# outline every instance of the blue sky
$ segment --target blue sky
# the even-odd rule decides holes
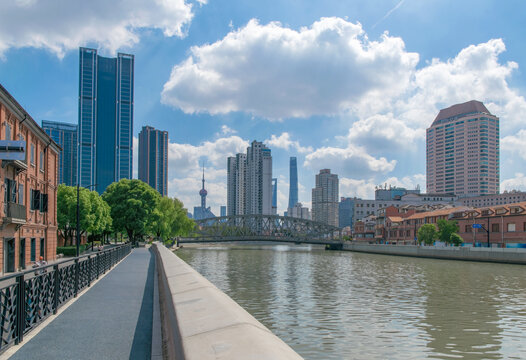
[[[422,1],[418,0],[370,1],[280,1],[216,0],[185,2],[181,0],[150,1],[130,0],[118,3],[103,1],[16,0],[0,3],[0,81],[38,121],[45,119],[77,123],[78,46],[97,47],[102,55],[113,56],[117,51],[135,54],[135,98],[134,135],[146,124],[170,132],[169,195],[179,197],[189,209],[199,204],[200,173],[198,160],[207,159],[208,201],[215,213],[226,203],[226,157],[241,151],[253,140],[265,141],[272,150],[274,176],[279,178],[278,211],[284,211],[288,200],[288,156],[298,156],[300,201],[309,205],[315,173],[327,166],[340,176],[340,196],[372,197],[375,185],[387,183],[406,187],[425,186],[425,131],[440,108],[474,99],[483,101],[490,111],[501,118],[501,189],[526,189],[526,151],[524,147],[526,140],[526,80],[524,74],[526,59],[524,14],[526,5],[523,1]]]

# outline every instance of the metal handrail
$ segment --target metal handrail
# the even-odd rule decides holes
[[[0,354],[9,347],[22,341],[25,334],[36,327],[49,316],[56,313],[58,309],[85,288],[90,286],[92,281],[98,278],[131,252],[131,244],[127,243],[97,253],[93,253],[69,259],[49,265],[35,268],[0,278]]]

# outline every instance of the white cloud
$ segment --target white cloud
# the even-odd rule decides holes
[[[361,24],[355,24],[336,17],[322,19],[297,31],[283,26],[276,21],[263,26],[253,19],[244,27],[229,33],[222,39],[212,44],[191,47],[191,56],[174,67],[162,93],[162,102],[182,109],[185,113],[207,112],[213,114],[227,113],[233,111],[243,111],[271,119],[280,119],[290,117],[306,117],[317,114],[337,114],[351,108],[367,97],[383,98],[399,95],[406,90],[418,60],[418,54],[406,52],[404,42],[399,38],[383,34],[379,41],[370,41],[364,33]]]
[[[307,155],[305,159],[304,165],[316,171],[326,168],[330,168],[332,172],[345,177],[368,177],[372,175],[386,173],[393,171],[398,161],[394,160],[389,161],[384,157],[376,158],[370,155],[362,148],[349,144],[346,148],[326,147],[322,147]]]
[[[515,177],[501,181],[501,192],[507,190],[507,191],[516,190],[526,191],[526,175],[522,173],[517,173],[516,172]]]
[[[512,154],[517,153],[522,159],[526,160],[526,146],[525,148],[526,140],[526,129],[522,129],[515,134],[517,135],[510,135],[505,137],[501,139],[501,147],[502,151],[506,151],[512,153]]]
[[[214,141],[206,141],[197,146],[189,144],[169,143],[169,167],[172,172],[180,176],[187,173],[191,170],[199,167],[199,160],[203,157],[207,157],[207,167],[213,167],[226,169],[227,156],[232,156],[240,152],[245,152],[248,145],[248,141],[244,140],[238,136],[231,136],[218,139]]]
[[[39,1],[35,0],[0,1],[0,13],[2,17],[0,24],[0,56],[7,50],[11,48],[33,47],[47,49],[60,57],[64,56],[65,52],[92,43],[98,43],[100,47],[113,53],[118,49],[131,46],[139,42],[141,29],[159,29],[168,37],[176,36],[181,37],[185,35],[185,28],[190,23],[193,16],[192,5],[187,3],[183,0],[158,0],[150,1],[136,0],[118,1],[96,0],[85,1],[79,0],[70,0],[66,1],[54,0]],[[201,1],[202,5],[207,2]]]
[[[221,133],[224,135],[234,134],[238,132],[237,131],[233,129],[232,129],[226,125],[222,125],[221,129]]]
[[[406,100],[394,99],[398,101],[392,105],[404,120],[421,127],[428,127],[437,113],[439,109],[474,99],[484,102],[490,111],[501,118],[503,127],[508,129],[521,124],[526,114],[526,100],[515,90],[510,88],[507,80],[518,67],[517,63],[510,61],[504,64],[499,62],[499,55],[505,51],[505,45],[502,39],[493,39],[477,45],[471,45],[461,50],[456,57],[443,61],[435,58],[426,66],[416,72],[410,89],[414,94]]]
[[[314,148],[310,147],[312,146],[304,147],[300,145],[299,141],[295,141],[291,140],[288,132],[283,132],[279,137],[273,134],[270,139],[265,140],[264,143],[270,147],[280,148],[285,150],[294,149],[299,153],[303,153],[312,152]]]
[[[371,151],[398,151],[402,152],[413,146],[419,141],[425,138],[425,129],[414,129],[407,126],[405,122],[394,117],[392,113],[384,115],[378,114],[365,119],[354,122],[349,130],[348,139],[350,143],[362,146]]]

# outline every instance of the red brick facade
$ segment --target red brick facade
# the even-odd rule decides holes
[[[428,212],[417,213],[407,217],[398,216],[386,216],[385,224],[377,224],[376,240],[402,244],[414,244],[414,239],[419,228],[424,224],[436,224],[439,219],[457,220],[459,227],[459,234],[463,239],[465,243],[478,244],[486,244],[488,240],[488,233],[485,229],[489,229],[489,241],[491,245],[505,247],[510,244],[526,244],[526,202],[502,205],[477,209],[465,207],[459,207]],[[480,224],[482,228],[473,228],[473,224]]]
[[[26,156],[24,161],[1,160],[0,175],[0,251],[2,255],[0,259],[0,272],[5,273],[20,270],[29,267],[42,255],[48,261],[56,260],[57,232],[57,178],[58,156],[60,148],[36,123],[9,93],[0,84],[0,140],[22,140],[26,142]]]

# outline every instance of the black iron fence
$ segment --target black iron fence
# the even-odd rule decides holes
[[[91,282],[110,269],[118,262],[131,252],[131,244],[125,244],[102,251],[70,259],[57,263],[0,278],[0,354],[14,344],[20,343],[23,339],[24,335],[36,327],[49,316],[56,313],[58,309],[85,288],[90,286]]]

